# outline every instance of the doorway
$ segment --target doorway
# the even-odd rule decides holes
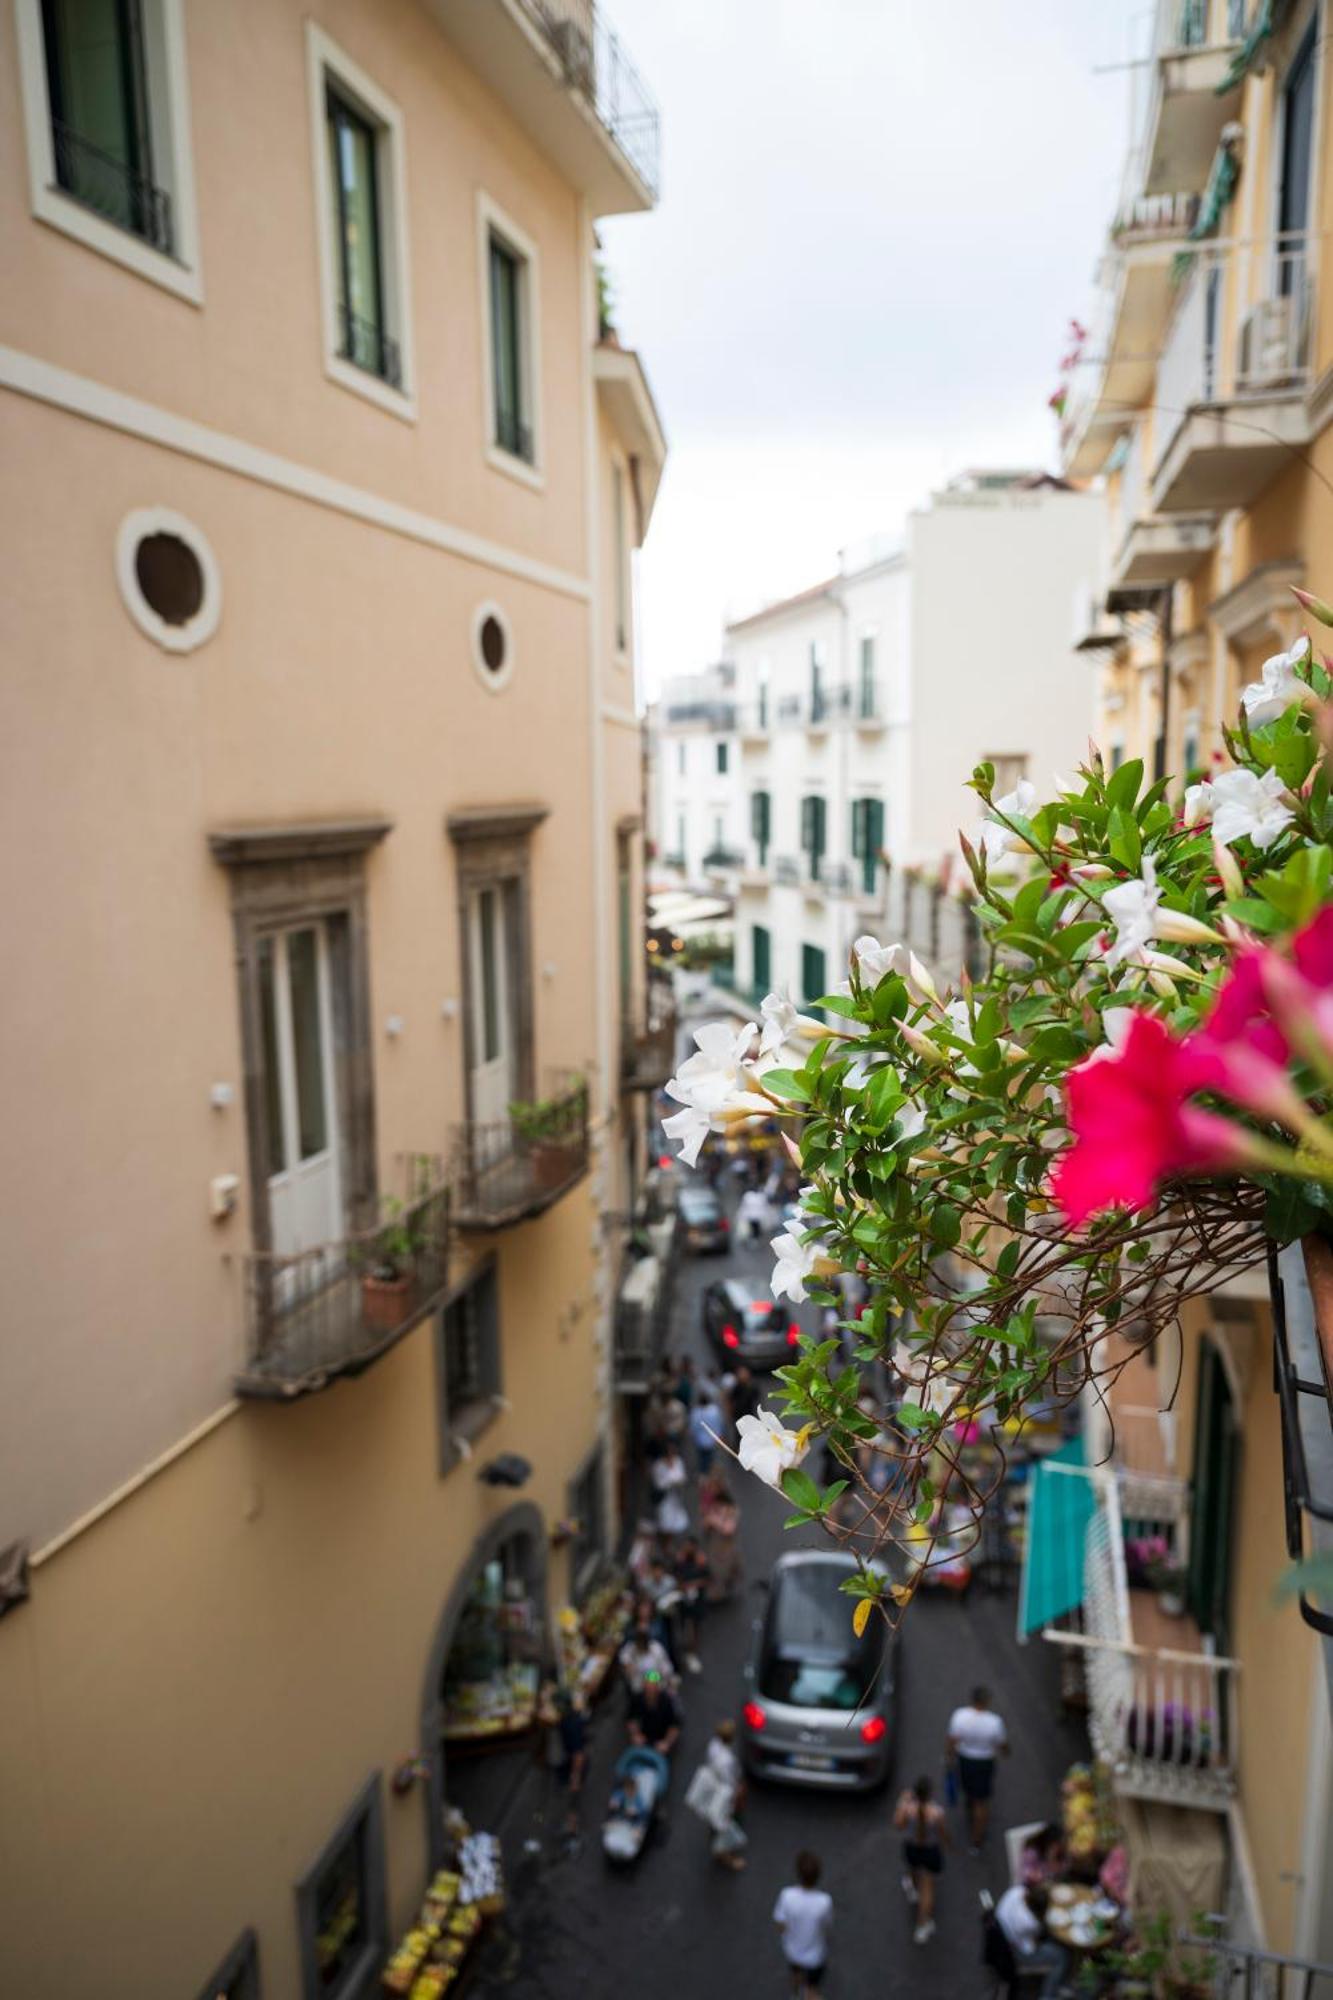
[[[1240,1467],[1240,1427],[1225,1364],[1215,1342],[1207,1338],[1200,1345],[1196,1413],[1187,1594],[1190,1609],[1202,1633],[1212,1638],[1219,1652],[1228,1652],[1234,1523]]]
[[[470,1103],[472,1122],[492,1126],[506,1120],[518,1088],[516,1015],[513,986],[516,885],[509,881],[495,881],[470,891],[467,908],[471,1036]]]
[[[322,919],[262,935],[257,942],[258,980],[269,1171],[267,1185],[272,1249],[282,1257],[337,1242],[344,1234],[341,1152],[334,1074],[328,926]]]

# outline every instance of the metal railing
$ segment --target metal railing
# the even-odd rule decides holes
[[[725,870],[740,866],[745,858],[742,850],[723,845],[712,847],[702,856],[702,866],[709,870]]]
[[[339,347],[340,358],[397,388],[402,384],[400,351],[398,344],[379,324],[358,315],[344,304],[339,304],[340,342]]]
[[[856,879],[851,867],[845,863],[831,863],[823,862],[817,883],[811,883],[833,897],[846,897],[852,894]]]
[[[825,726],[850,714],[852,709],[852,689],[844,683],[812,689],[809,700],[807,726],[812,728]]]
[[[1198,192],[1153,195],[1137,194],[1123,204],[1112,226],[1111,235],[1118,248],[1157,241],[1185,241],[1197,220],[1201,198]]]
[[[775,710],[777,723],[785,725],[800,724],[803,714],[802,698],[798,695],[786,695],[778,699]]]
[[[681,725],[697,723],[722,732],[734,731],[736,724],[736,708],[734,703],[712,700],[700,700],[674,703],[666,706],[664,719],[668,724]]]
[[[459,1227],[477,1230],[502,1228],[537,1214],[554,1203],[586,1172],[589,1160],[588,1093],[584,1078],[562,1077],[539,1104],[513,1106],[507,1119],[487,1122],[470,1121],[455,1129],[451,1158],[454,1218]]]
[[[285,1398],[319,1388],[335,1376],[364,1367],[430,1311],[447,1289],[450,1193],[446,1184],[434,1183],[379,1228],[291,1254],[253,1252],[245,1258],[248,1346],[247,1364],[236,1386],[241,1394]]]
[[[741,737],[768,738],[771,726],[771,703],[756,703],[743,705],[737,712],[737,721]]]
[[[1200,1936],[1182,1930],[1177,1941],[1186,1951],[1210,1953],[1218,1960],[1212,1979],[1213,1991],[1220,1996],[1235,1997],[1239,1980],[1239,2000],[1322,2000],[1333,1991],[1333,1965],[1274,1953],[1221,1936]]]
[[[857,726],[881,726],[887,722],[887,705],[883,690],[877,680],[859,682],[853,691],[852,716]]]
[[[1235,28],[1236,0],[1158,0],[1154,31],[1154,53],[1160,56],[1220,45],[1239,36],[1240,31]]]
[[[687,855],[682,851],[672,851],[661,855],[662,867],[683,872],[687,866]]]
[[[92,211],[138,237],[166,255],[172,254],[174,240],[170,194],[60,121],[52,119],[52,132],[55,175],[58,187]]]
[[[777,883],[792,886],[798,886],[802,878],[801,864],[795,856],[779,856],[773,863],[773,877]]]
[[[1188,1506],[1189,1484],[1174,1471],[1174,1443],[1175,1413],[1146,1406],[1120,1405],[1112,1399],[1110,1412],[1120,1507],[1123,1521],[1137,1534],[1170,1529],[1181,1520]]]
[[[1265,241],[1210,244],[1193,251],[1160,359],[1155,393],[1158,411],[1156,459],[1159,465],[1185,415],[1197,405],[1303,390],[1312,376],[1316,238],[1310,233],[1288,233]]]
[[[678,1029],[674,991],[669,979],[650,977],[647,989],[644,1022],[628,1020],[622,1023],[621,1046],[621,1075],[623,1085],[629,1089],[650,1089],[660,1087],[673,1072]]]
[[[657,105],[595,0],[519,0],[526,14],[541,30],[559,58],[567,85],[582,97],[655,201],[660,192],[660,116]]]

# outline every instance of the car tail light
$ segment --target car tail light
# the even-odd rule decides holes
[[[766,1726],[767,1718],[766,1713],[760,1705],[753,1701],[749,1701],[744,1704],[742,1711],[742,1717],[747,1727],[756,1732],[762,1731]]]
[[[800,1335],[800,1328],[794,1324],[788,1326],[787,1333],[787,1341],[789,1346],[795,1347],[799,1345]]]
[[[874,1715],[861,1724],[859,1733],[863,1742],[871,1746],[883,1739],[887,1730],[887,1723],[882,1715]]]
[[[669,1155],[660,1155],[657,1162],[659,1169],[669,1169],[673,1164],[673,1156]]]
[[[729,1232],[729,1219],[723,1216],[718,1219],[718,1226],[720,1231],[725,1234]]]
[[[735,1326],[728,1323],[722,1327],[721,1337],[724,1344],[731,1349],[737,1349],[741,1343]]]

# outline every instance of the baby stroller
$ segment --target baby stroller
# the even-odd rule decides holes
[[[621,1865],[632,1863],[643,1850],[669,1785],[671,1764],[663,1754],[646,1747],[632,1746],[623,1753],[615,1766],[613,1787],[602,1831],[603,1850],[608,1860]]]

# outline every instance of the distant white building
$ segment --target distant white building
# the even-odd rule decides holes
[[[909,518],[903,544],[872,543],[845,551],[838,575],[728,627],[726,712],[734,712],[734,734],[699,724],[682,761],[683,717],[662,727],[661,823],[670,849],[685,845],[688,880],[706,845],[730,845],[736,829],[744,857],[736,873],[735,981],[742,994],[786,984],[798,999],[813,999],[843,979],[851,941],[864,930],[887,930],[890,911],[880,853],[890,856],[900,893],[905,868],[936,875],[957,860],[957,830],[973,826],[981,809],[964,782],[983,758],[995,764],[997,793],[1029,774],[1042,786],[1084,757],[1092,714],[1092,682],[1072,646],[1071,607],[1099,570],[1104,511],[1101,497],[1022,472],[982,472],[960,477]]]
[[[648,867],[649,881],[656,886],[732,887],[744,853],[743,795],[739,782],[735,668],[725,661],[697,673],[668,680],[649,712],[649,831],[656,852]]]

